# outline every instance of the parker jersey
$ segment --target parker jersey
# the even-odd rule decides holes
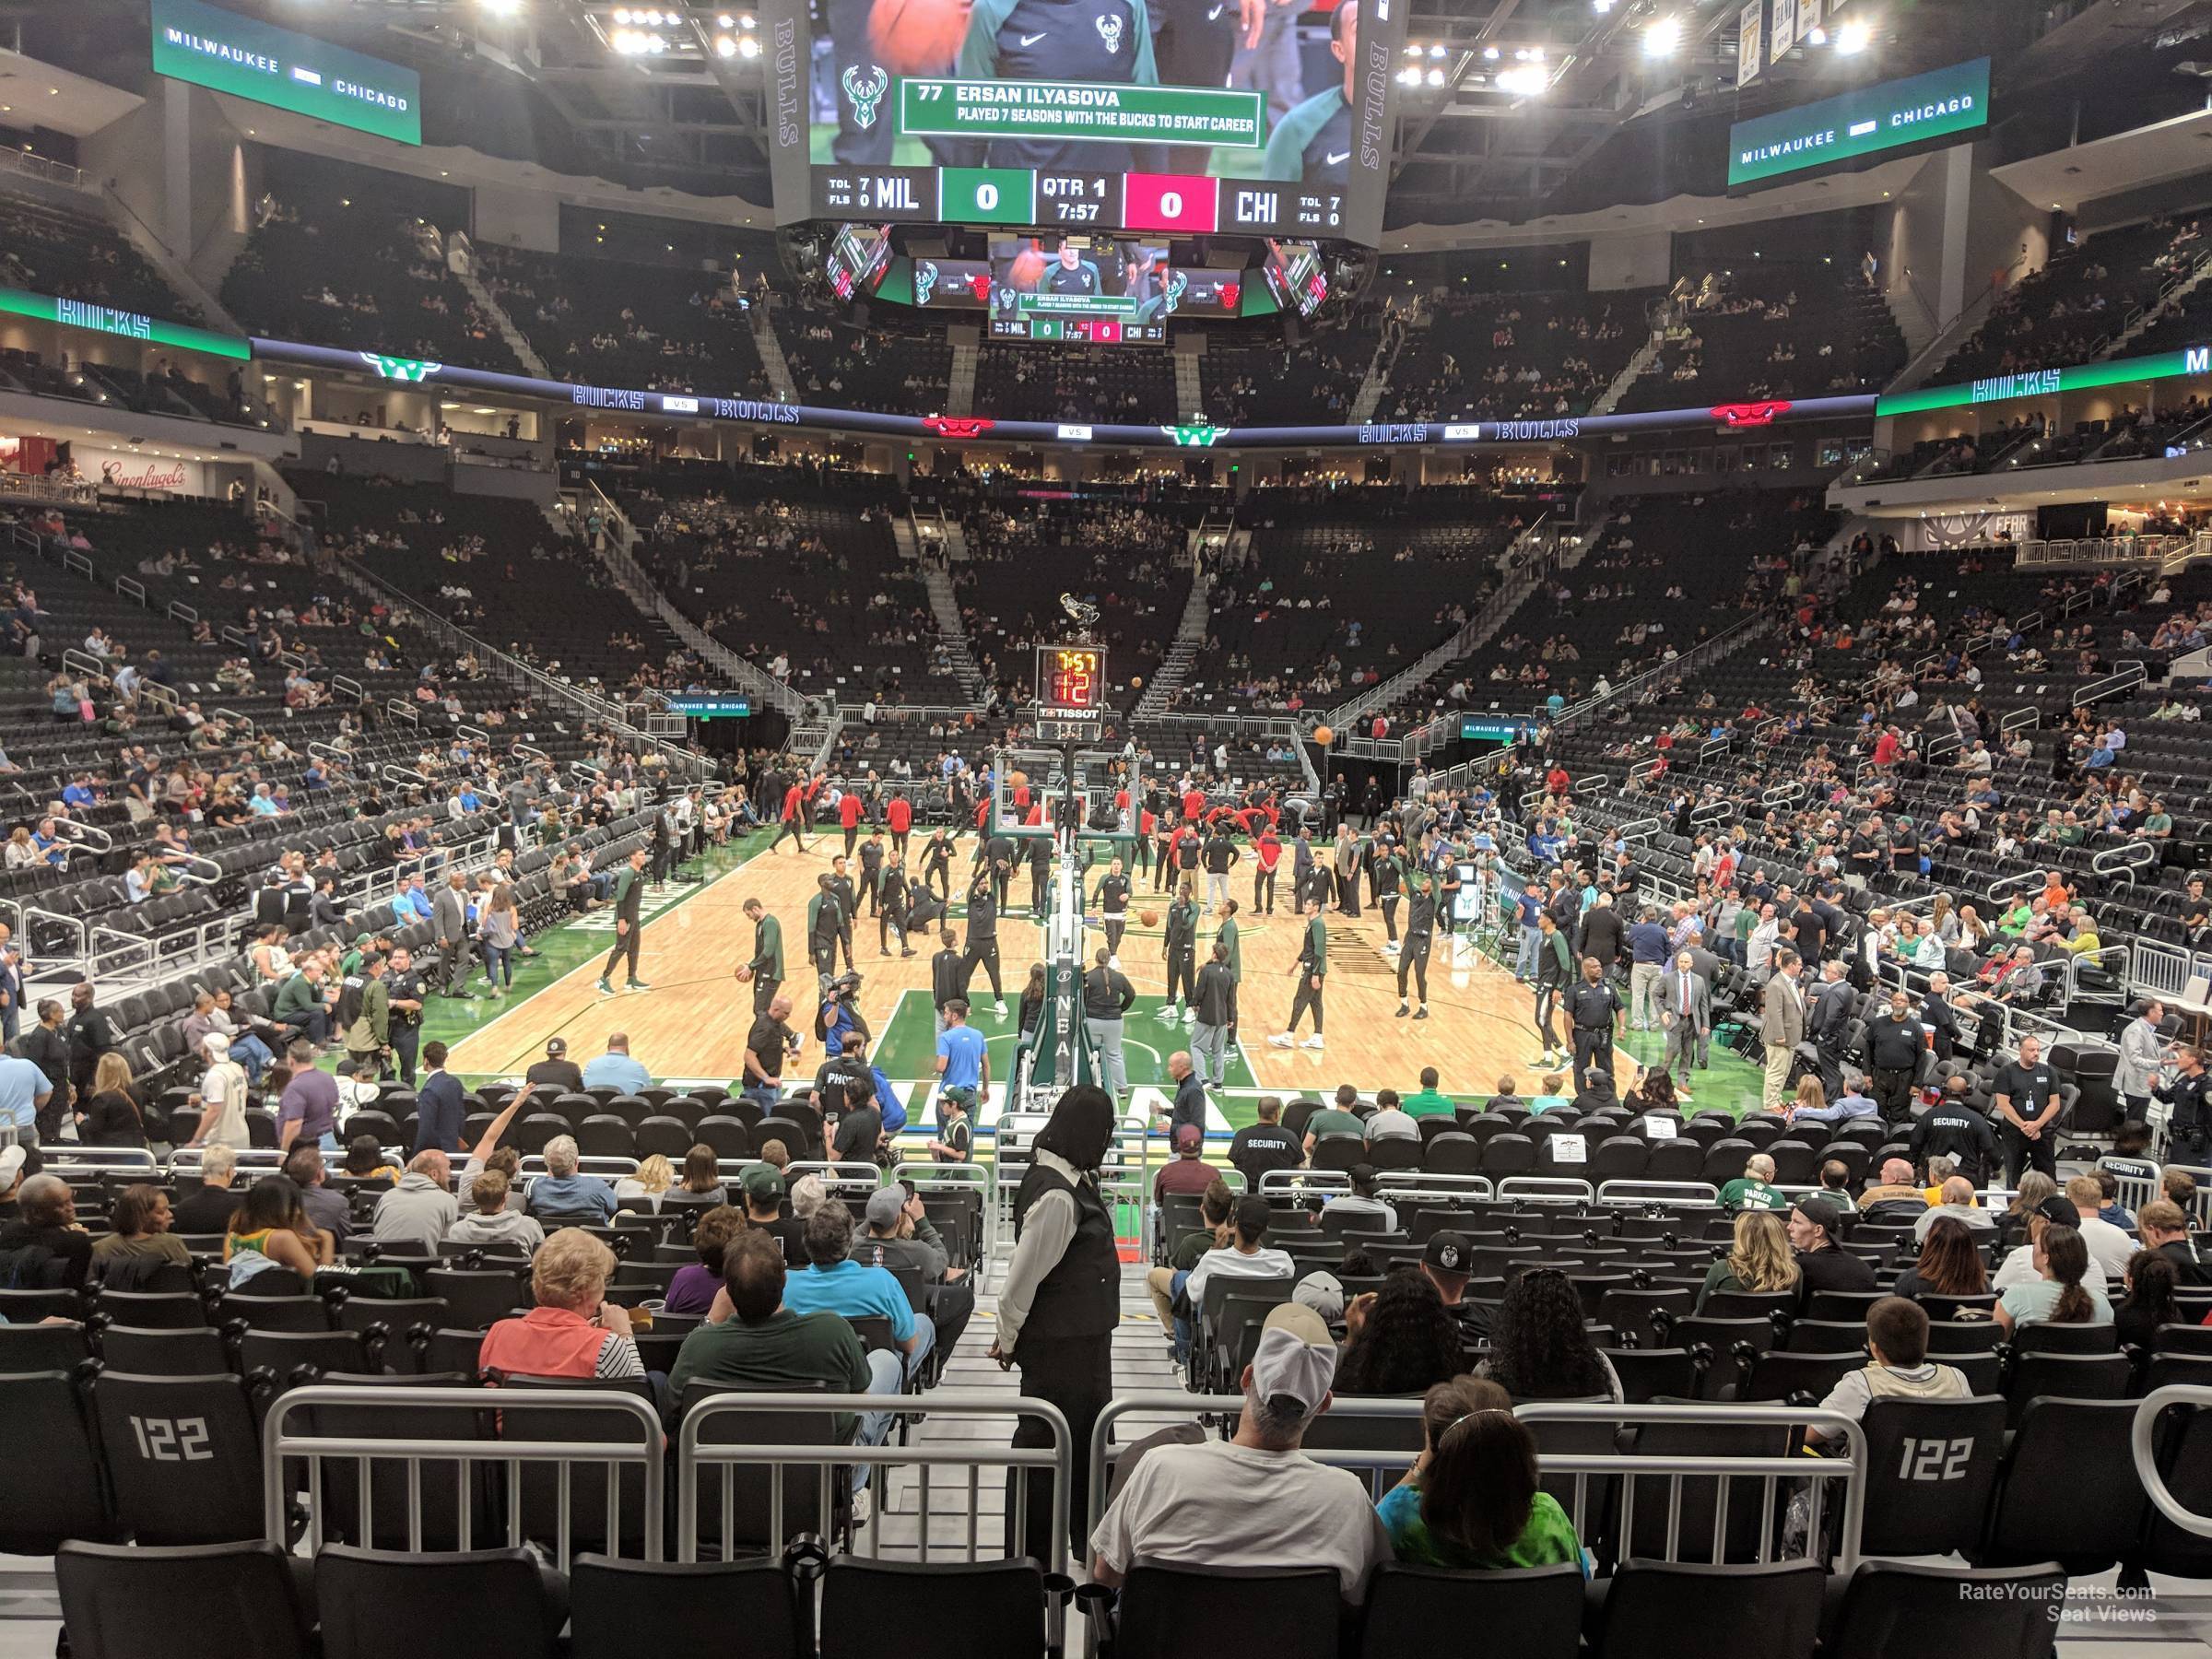
[[[959,62],[959,75],[969,79],[1040,82],[1078,82],[1104,85],[1158,85],[1147,0],[975,0]],[[1134,171],[1132,147],[1120,143],[1008,137],[990,141],[983,164],[997,167]]]
[[[1299,182],[1343,191],[1348,184],[1348,164],[1353,150],[1351,112],[1339,85],[1308,99],[1289,111],[1277,126],[1265,148],[1261,174],[1267,179]]]

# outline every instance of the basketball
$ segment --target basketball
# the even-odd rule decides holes
[[[1159,919],[1159,913],[1153,910],[1147,910],[1139,912],[1138,919],[1141,924],[1147,927],[1158,925]]]
[[[1019,771],[1013,771],[1008,773],[1008,782],[1010,787],[1018,789],[1027,785],[1029,781],[1027,774]]]
[[[1316,726],[1312,734],[1312,740],[1321,747],[1329,747],[1333,741],[1334,733],[1332,729],[1325,725]]]
[[[1023,249],[1011,262],[1008,270],[1007,282],[1020,292],[1035,292],[1043,277],[1047,263],[1044,254],[1034,249]]]
[[[867,25],[870,41],[885,65],[892,74],[910,75],[942,72],[951,67],[967,32],[970,9],[968,0],[875,0]]]
[[[1144,684],[1144,678],[1140,676],[1132,677],[1129,684],[1131,689],[1141,689]]]

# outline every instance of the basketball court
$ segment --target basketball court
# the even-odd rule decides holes
[[[833,829],[809,839],[807,852],[765,853],[766,830],[699,861],[702,879],[646,899],[640,968],[650,990],[601,996],[594,984],[614,936],[610,912],[601,911],[541,935],[509,1001],[431,1002],[424,1034],[449,1043],[451,1069],[472,1082],[518,1077],[558,1034],[579,1065],[604,1052],[610,1032],[627,1033],[631,1053],[662,1081],[729,1083],[740,1076],[753,996],[732,974],[751,953],[752,927],[741,905],[756,896],[782,924],[794,1024],[808,1040],[786,1079],[809,1078],[823,1057],[811,1031],[804,945],[806,902],[843,841]],[[1524,1097],[1540,1092],[1529,991],[1466,935],[1439,936],[1430,959],[1430,1019],[1398,1019],[1395,972],[1379,912],[1328,916],[1327,1042],[1324,1052],[1268,1046],[1289,1008],[1300,928],[1280,897],[1274,915],[1241,911],[1240,1024],[1226,1088],[1210,1090],[1209,1129],[1219,1136],[1253,1121],[1258,1096],[1326,1095],[1339,1085],[1414,1091],[1422,1067],[1435,1065],[1447,1094],[1486,1098],[1508,1077]],[[935,942],[916,940],[912,959],[877,953],[876,923],[864,902],[853,930],[853,962],[864,981],[857,1005],[874,1037],[872,1053],[919,1127],[935,1122],[928,1103],[935,1048],[928,970]],[[1188,1025],[1159,1018],[1166,985],[1161,927],[1140,917],[1165,905],[1138,873],[1119,960],[1139,996],[1124,1023],[1124,1053],[1135,1106],[1164,1109],[1174,1089],[1167,1057],[1187,1044]],[[993,1086],[978,1126],[993,1123],[1015,1053],[1018,997],[1031,963],[1043,959],[1045,927],[1028,911],[1028,877],[1018,870],[998,928],[1007,1014],[1000,1016],[980,974],[971,992],[971,1022],[986,1035]],[[1738,1110],[1758,1100],[1759,1069],[1715,1049],[1712,1071],[1698,1077],[1695,1104]],[[1631,1032],[1617,1048],[1617,1082],[1625,1092],[1641,1060],[1659,1057],[1659,1034]],[[958,840],[953,888],[959,893],[976,848],[972,834]],[[1095,911],[1084,916],[1082,960],[1105,942]],[[1231,876],[1241,904],[1251,897],[1241,867]],[[1209,916],[1199,930],[1202,960],[1216,924]],[[965,937],[957,896],[949,924]]]

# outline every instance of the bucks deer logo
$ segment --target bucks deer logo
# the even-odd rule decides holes
[[[873,79],[862,79],[858,65],[848,65],[842,73],[841,85],[853,108],[853,119],[857,127],[865,130],[875,125],[879,104],[888,88],[888,76],[879,65],[872,65]]]
[[[1164,310],[1171,314],[1177,310],[1188,287],[1188,278],[1185,273],[1178,271],[1171,275],[1165,298]]]
[[[1118,54],[1124,30],[1124,20],[1118,16],[1100,15],[1095,20],[1096,27],[1110,54]]]
[[[914,283],[916,304],[922,306],[929,305],[939,276],[939,270],[933,261],[924,260],[915,266]]]

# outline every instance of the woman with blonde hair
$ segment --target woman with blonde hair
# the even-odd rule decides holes
[[[613,1251],[585,1229],[571,1227],[556,1230],[538,1250],[532,1263],[532,1290],[536,1306],[525,1316],[498,1321],[486,1335],[479,1349],[478,1369],[485,1373],[590,1379],[635,1379],[645,1375],[627,1310],[606,1300],[606,1284],[617,1263]]]
[[[147,1146],[148,1135],[144,1113],[144,1091],[133,1082],[128,1061],[121,1052],[112,1050],[99,1056],[89,1092],[77,1116],[79,1142],[89,1147],[125,1147],[144,1149]]]
[[[663,1196],[676,1182],[676,1171],[666,1156],[654,1154],[642,1159],[634,1174],[620,1177],[615,1183],[615,1195],[618,1202],[638,1199],[649,1200],[655,1211],[659,1209]]]
[[[1771,1293],[1795,1290],[1801,1275],[1780,1215],[1766,1209],[1749,1209],[1735,1217],[1733,1243],[1726,1257],[1712,1265],[1695,1304],[1700,1312],[1713,1292]]]
[[[5,851],[5,867],[10,871],[37,867],[43,860],[43,856],[34,842],[29,826],[18,825],[9,833]]]

